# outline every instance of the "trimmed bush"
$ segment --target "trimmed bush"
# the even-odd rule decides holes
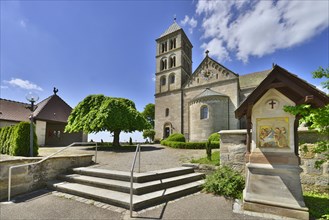
[[[216,133],[211,134],[208,138],[208,141],[213,142],[214,141],[219,142],[220,140],[220,134],[216,132]]]
[[[180,142],[184,142],[186,141],[184,135],[179,133],[173,133],[175,134],[171,134],[168,138],[164,139],[167,141]]]
[[[19,124],[14,127],[10,140],[11,144],[10,149],[10,155],[19,156],[30,156],[30,123],[28,122],[20,122]],[[35,131],[35,126],[34,128],[33,151],[33,156],[37,156],[38,154],[37,137]]]
[[[5,127],[1,128],[0,133],[0,153],[5,154],[9,154],[10,144],[11,146],[10,138],[12,134],[14,127],[15,126],[7,126],[9,127]]]
[[[226,166],[223,166],[216,170],[212,175],[208,175],[204,184],[204,189],[205,191],[213,193],[217,195],[223,196],[227,198],[233,198],[233,199],[237,198],[241,199],[242,197],[242,192],[245,186],[245,181],[243,176],[238,172]]]
[[[185,149],[206,149],[206,142],[185,142],[169,141],[165,139],[161,141],[161,145],[162,145],[174,148]],[[219,147],[219,142],[211,142],[210,147],[214,149],[220,148]]]

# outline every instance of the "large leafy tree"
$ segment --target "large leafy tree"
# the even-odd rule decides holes
[[[143,136],[144,138],[148,138],[152,141],[154,140],[155,132],[154,128],[155,112],[155,105],[153,103],[149,103],[144,107],[144,111],[142,113],[143,115],[150,124],[151,124],[152,128],[153,129],[147,129],[143,130]]]
[[[143,115],[152,126],[153,129],[154,127],[155,111],[155,105],[152,103],[147,104],[144,108],[144,111],[142,113]]]
[[[108,131],[113,133],[113,146],[120,146],[119,138],[121,131],[126,132],[141,131],[150,128],[151,126],[141,113],[137,111],[133,101],[123,98],[115,98],[102,95],[89,95],[73,109],[68,119],[68,123],[65,129],[65,132],[75,132],[82,131],[88,133],[96,133],[102,131]]]
[[[316,130],[320,133],[324,134],[329,138],[329,104],[321,108],[314,108],[308,104],[302,104],[304,105],[290,106],[285,106],[284,110],[294,115],[297,115],[301,117],[300,122],[303,122],[307,124],[311,130]],[[316,162],[315,166],[319,168],[322,163],[329,161],[329,140],[322,141],[318,142],[313,150],[314,153],[321,153],[324,155],[324,159],[320,159]],[[329,68],[325,69],[321,67],[312,73],[314,78],[321,78],[319,79],[325,78],[325,81],[321,83],[325,89],[329,90]]]

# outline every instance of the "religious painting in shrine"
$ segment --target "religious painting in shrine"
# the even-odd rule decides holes
[[[289,146],[289,118],[287,117],[275,117],[273,118],[258,118],[256,122],[257,122],[257,142],[256,146],[260,148],[288,148]]]

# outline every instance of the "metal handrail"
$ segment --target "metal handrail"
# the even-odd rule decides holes
[[[78,144],[96,144],[95,153],[95,164],[97,160],[97,142],[75,142],[58,151],[46,157],[39,161],[31,163],[24,164],[11,166],[9,167],[8,180],[8,201],[10,201],[11,197],[11,183],[12,169],[26,166],[35,165],[41,163],[55,155],[65,150],[70,147],[74,146]]]
[[[138,171],[140,174],[140,163],[141,147],[139,143],[136,148],[136,149],[133,161],[130,172],[131,172],[130,181],[130,217],[133,218],[132,214],[133,204],[133,174],[135,166],[137,155],[138,153],[139,157]]]

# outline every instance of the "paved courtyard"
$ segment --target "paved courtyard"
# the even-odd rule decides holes
[[[24,195],[15,198],[14,203],[0,203],[0,220],[11,219],[130,219],[129,211],[124,209],[111,206],[79,197],[61,193],[54,192],[44,189]],[[254,217],[243,215],[232,213],[232,201],[227,200],[222,197],[204,193],[198,193],[192,195],[135,213],[133,215],[139,219],[260,219]],[[141,171],[149,171],[180,166],[184,163],[188,162],[193,158],[197,158],[205,156],[205,150],[188,150],[167,148],[160,145],[143,145],[141,157]],[[92,166],[107,169],[112,169],[126,171],[130,170],[131,164],[134,154],[134,149],[130,148],[124,148],[119,150],[115,150],[100,148],[97,158],[97,163]],[[94,147],[72,147],[58,155],[94,154]],[[47,156],[63,148],[48,147],[39,149],[40,156]],[[1,160],[10,158],[2,156]]]
[[[184,163],[188,163],[192,158],[206,157],[206,150],[175,149],[171,148],[162,146],[158,144],[154,145],[142,145],[141,150],[141,172],[148,171],[156,170],[175,167],[180,166]],[[115,148],[115,149],[100,147],[97,156],[97,164],[93,165],[95,167],[125,171],[130,171],[135,151],[134,147],[122,147],[122,149]],[[60,153],[59,155],[86,154],[95,154],[95,147],[77,147],[72,147]],[[57,151],[62,148],[45,147],[47,148],[40,148],[38,153],[42,156],[47,156]],[[137,163],[136,166],[137,169]]]

